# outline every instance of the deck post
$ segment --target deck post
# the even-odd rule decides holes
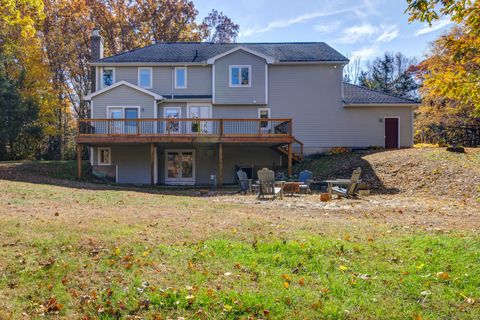
[[[223,184],[223,144],[221,143],[219,143],[218,148],[218,178],[217,182],[218,186],[222,186]]]
[[[77,154],[77,177],[78,179],[82,179],[82,144],[77,144],[76,148]]]
[[[292,164],[293,152],[292,143],[289,143],[288,146],[288,175],[291,176],[292,176]]]
[[[151,185],[154,185],[155,183],[155,145],[154,143],[150,143],[150,171]]]

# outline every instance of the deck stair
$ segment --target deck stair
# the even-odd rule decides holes
[[[303,144],[300,140],[294,139],[294,143],[292,143],[292,149],[293,147],[292,154],[292,160],[296,162],[302,162],[304,158],[303,151]],[[282,144],[274,147],[274,148],[282,154],[288,157],[288,144]]]

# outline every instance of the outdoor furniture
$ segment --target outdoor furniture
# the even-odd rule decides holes
[[[278,194],[282,200],[283,198],[283,187],[285,183],[284,181],[275,181],[275,176],[274,171],[268,169],[268,168],[264,168],[256,172],[259,180],[259,190],[258,197],[263,199],[267,196],[271,196],[274,198],[276,198]]]
[[[356,196],[357,192],[357,187],[360,181],[361,169],[359,166],[358,168],[354,170],[350,179],[344,179],[328,180],[324,181],[328,184],[328,190],[327,188],[329,194],[335,194],[342,197],[350,198]]]
[[[301,185],[303,184],[300,182],[288,181],[284,183],[283,187],[283,191],[290,194],[290,196],[293,196],[294,193],[300,193]]]
[[[305,170],[299,173],[299,180],[302,184],[300,186],[300,193],[304,193],[307,194],[311,193],[311,191],[310,186],[313,181],[313,174],[312,172],[308,170]]]
[[[252,191],[252,179],[248,179],[246,172],[242,170],[238,170],[237,173],[238,182],[240,187],[240,192],[244,193],[245,194]]]

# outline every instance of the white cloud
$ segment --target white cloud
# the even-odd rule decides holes
[[[370,24],[366,23],[367,24],[358,25],[346,28],[343,32],[343,36],[336,41],[336,42],[344,44],[351,44],[362,41],[365,38],[367,38],[377,33],[378,32],[378,28]]]
[[[339,14],[354,10],[359,7],[351,7],[349,8],[342,9],[331,11],[318,11],[297,16],[289,19],[277,20],[268,23],[266,26],[247,29],[239,34],[239,37],[247,37],[252,35],[256,33],[262,33],[270,31],[276,29],[280,28],[284,28],[292,25],[305,22],[316,18],[330,16]]]
[[[314,30],[320,33],[326,33],[331,32],[339,28],[340,24],[339,22],[331,22],[333,23],[318,24],[313,27]]]
[[[381,26],[382,31],[383,31],[380,35],[376,40],[376,42],[389,42],[398,37],[399,33],[399,30],[397,26],[396,25],[392,25],[390,26]]]
[[[351,57],[351,59],[352,61],[356,59],[362,60],[366,60],[373,56],[377,53],[378,49],[378,46],[374,45],[376,46],[367,47],[363,47],[363,48],[352,52]]]
[[[425,34],[436,31],[445,27],[451,23],[450,19],[448,18],[444,18],[435,22],[430,26],[427,24],[422,28],[417,30],[415,33],[415,36],[419,36]]]

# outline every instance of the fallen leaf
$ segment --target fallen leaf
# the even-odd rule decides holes
[[[298,282],[300,286],[304,286],[305,284],[305,280],[302,276],[302,278],[300,278]]]
[[[286,282],[286,280],[283,284],[283,285],[285,288],[289,288],[289,282]]]
[[[347,271],[348,269],[348,267],[343,265],[340,265],[339,268],[340,271]]]

